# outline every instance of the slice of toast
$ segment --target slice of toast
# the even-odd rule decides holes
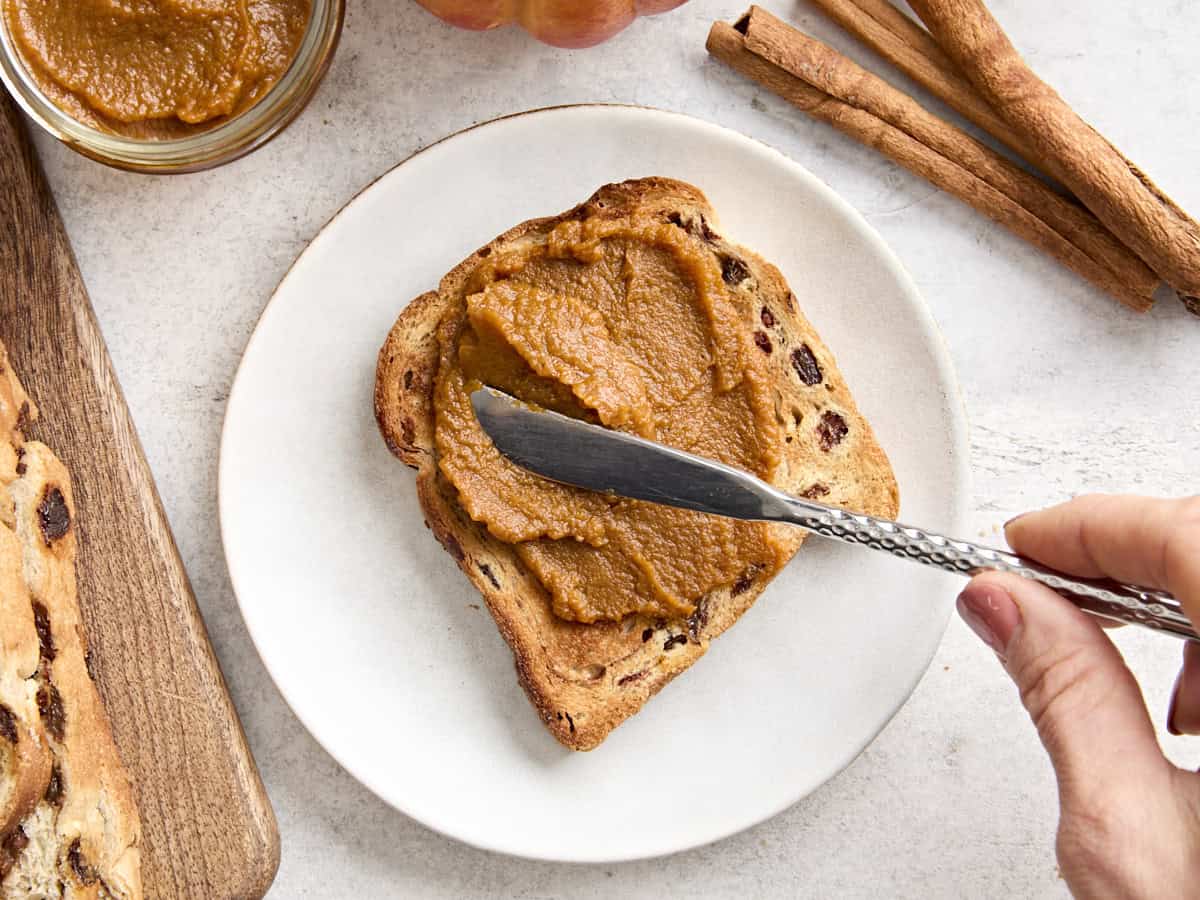
[[[784,463],[775,482],[782,489],[862,512],[891,517],[898,511],[898,491],[889,463],[870,427],[859,413],[831,355],[800,310],[780,271],[752,252],[720,237],[715,214],[702,193],[691,185],[665,178],[646,178],[602,187],[585,203],[558,216],[527,221],[506,232],[449,271],[436,290],[417,297],[401,313],[379,353],[374,402],[379,428],[391,452],[417,471],[418,494],[427,525],[480,592],[515,657],[518,678],[548,729],[566,747],[588,751],[706,651],[709,641],[731,626],[761,593],[769,579],[750,571],[731,585],[705,594],[688,620],[657,620],[635,615],[621,621],[580,624],[555,617],[545,588],[521,563],[512,547],[495,539],[460,508],[455,491],[439,471],[435,454],[432,396],[438,365],[438,323],[465,302],[467,282],[484,258],[518,240],[546,236],[554,226],[571,218],[649,216],[685,229],[711,247],[757,347],[769,356],[775,391],[775,413],[785,432]],[[804,538],[801,530],[775,525],[777,538],[793,552]]]
[[[23,740],[26,731],[39,750],[36,772],[23,790],[20,771],[0,770],[0,783],[21,802],[6,808],[0,840],[0,896],[17,899],[60,898],[71,900],[138,900],[142,895],[140,875],[140,824],[129,781],[117,752],[98,690],[91,677],[86,636],[76,596],[75,566],[76,556],[75,509],[68,471],[45,444],[25,440],[20,426],[37,413],[20,390],[0,344],[0,634],[0,704],[9,709]],[[33,701],[18,708],[13,698]]]

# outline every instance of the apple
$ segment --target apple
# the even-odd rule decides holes
[[[610,38],[640,16],[660,13],[681,5],[685,0],[567,0],[417,0],[420,4],[445,21],[458,27],[476,30],[486,30],[513,23],[519,24],[541,41],[562,48],[581,48],[594,45]]]

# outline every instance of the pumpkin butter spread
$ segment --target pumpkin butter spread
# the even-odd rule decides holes
[[[584,491],[538,478],[504,459],[478,424],[469,401],[469,390],[483,382],[534,404],[632,433],[742,468],[771,482],[782,462],[783,433],[776,417],[765,355],[755,350],[747,318],[724,281],[717,258],[697,238],[666,222],[636,218],[563,221],[545,237],[530,236],[483,260],[469,281],[466,302],[442,318],[438,333],[440,356],[434,396],[437,451],[441,473],[457,488],[460,505],[498,539],[508,543],[549,592],[556,615],[581,622],[617,620],[634,612],[674,619],[691,614],[699,597],[731,583],[752,567],[770,576],[786,561],[786,554],[766,525],[732,520]]]
[[[311,0],[2,0],[6,26],[24,65],[39,89],[67,114],[87,125],[127,137],[156,139],[184,137],[212,127],[254,105],[284,74],[296,53],[311,13]]]

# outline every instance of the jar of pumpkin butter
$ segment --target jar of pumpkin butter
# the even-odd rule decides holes
[[[225,163],[262,145],[290,123],[308,101],[327,68],[340,35],[345,0],[0,0],[0,79],[37,124],[82,154],[124,169],[163,173],[192,171]]]

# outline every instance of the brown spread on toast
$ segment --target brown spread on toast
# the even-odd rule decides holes
[[[771,577],[791,554],[766,526],[587,492],[541,479],[504,460],[481,429],[469,404],[469,387],[484,382],[537,405],[627,431],[744,469],[771,482],[782,462],[784,433],[777,417],[768,362],[730,288],[730,277],[703,238],[658,218],[592,216],[560,222],[545,235],[521,241],[487,258],[471,276],[466,298],[442,319],[438,331],[440,355],[434,392],[435,438],[440,471],[457,490],[461,506],[497,539],[510,545],[549,593],[555,615],[580,622],[621,619],[633,613],[670,618],[690,616],[700,598],[752,571]]]

